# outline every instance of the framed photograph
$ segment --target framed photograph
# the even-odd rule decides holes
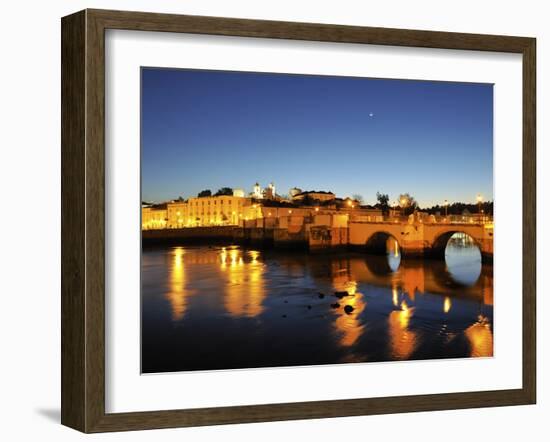
[[[62,18],[62,423],[84,432],[97,432],[530,404],[536,401],[535,300],[536,273],[535,42],[534,38],[97,10],[87,10]]]

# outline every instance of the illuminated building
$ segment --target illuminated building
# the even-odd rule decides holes
[[[199,197],[192,197],[187,200],[178,200],[156,205],[143,205],[142,210],[142,226],[143,230],[156,229],[175,229],[191,227],[218,226],[240,226],[266,228],[287,228],[288,225],[301,226],[306,222],[311,222],[314,216],[336,214],[341,211],[347,212],[349,207],[340,207],[334,204],[330,205],[324,204],[321,208],[319,203],[335,200],[335,196],[332,192],[318,191],[301,192],[298,188],[291,189],[292,198],[296,205],[281,204],[282,200],[276,193],[275,186],[273,182],[263,189],[258,182],[253,186],[252,191],[247,198],[243,189],[233,189],[232,195],[219,195]],[[372,221],[382,216],[381,211],[377,209],[367,209],[355,208],[352,213],[354,218],[358,221]],[[345,215],[347,224],[350,215]]]
[[[263,197],[263,193],[261,187],[257,181],[253,188],[253,192],[251,194],[252,197],[258,199],[262,199]]]
[[[222,195],[220,196],[190,198],[187,203],[187,215],[186,226],[201,226],[224,225],[238,225],[243,216],[244,208],[251,204],[251,199],[235,196]]]
[[[331,201],[335,199],[335,194],[331,192],[323,191],[305,191],[296,194],[292,196],[292,201],[299,201],[303,200],[307,198],[313,201],[318,201],[322,202],[327,201]]]
[[[165,203],[161,205],[154,205],[146,206],[142,207],[142,229],[162,229],[167,227],[167,207]]]
[[[262,189],[259,183],[257,181],[253,187],[253,191],[250,193],[250,197],[256,199],[278,200],[281,198],[277,196],[275,186],[272,181],[266,188]]]
[[[188,207],[187,203],[182,201],[167,203],[167,228],[181,228],[185,226],[188,218],[187,207]]]
[[[291,199],[295,196],[301,193],[302,193],[302,189],[295,187],[294,187],[290,189],[288,194]]]
[[[276,199],[275,187],[273,183],[270,183],[267,188],[266,187],[263,191],[263,198],[265,199],[272,200]]]

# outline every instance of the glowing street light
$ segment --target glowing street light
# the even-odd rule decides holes
[[[444,202],[445,212],[445,218],[447,218],[448,214],[448,207],[449,203],[447,199],[446,198]]]
[[[404,216],[405,212],[405,208],[408,206],[409,202],[408,198],[404,197],[402,197],[399,201],[399,205],[401,209],[401,216]]]
[[[478,215],[479,221],[481,224],[481,204],[483,200],[483,198],[481,194],[478,194],[476,198],[476,199],[478,203]]]

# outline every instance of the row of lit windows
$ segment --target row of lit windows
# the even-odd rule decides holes
[[[210,200],[207,200],[205,205],[205,201],[200,201],[200,205],[198,200],[189,204],[195,206],[195,207],[207,205],[210,205]],[[242,201],[228,200],[226,205],[237,205],[241,206],[243,205]],[[213,200],[213,205],[217,205],[217,200]],[[220,200],[220,205],[224,205],[224,200]]]
[[[198,214],[199,213],[203,214],[206,213],[210,214],[211,212],[209,209],[206,209],[206,210],[203,208],[196,210],[192,210],[190,213],[190,215]],[[223,210],[223,208],[217,209],[215,208],[212,210],[212,213],[222,213],[229,214],[232,213],[226,210]]]
[[[188,207],[177,208],[168,208],[168,214],[173,214],[175,210],[178,215],[193,207],[197,208],[199,207],[210,206],[210,199],[205,201],[193,201],[188,203]],[[243,207],[243,201],[233,200],[226,200],[226,204],[224,204],[224,200],[220,200],[220,205],[222,206],[226,205],[228,206]],[[213,200],[213,205],[217,206],[217,200]]]

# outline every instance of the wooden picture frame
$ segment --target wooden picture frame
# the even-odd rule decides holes
[[[316,24],[100,10],[86,10],[62,18],[62,366],[62,424],[84,432],[99,432],[346,416],[528,404],[536,403],[536,311],[535,300],[536,278],[536,123],[535,68],[536,42],[534,38]],[[109,414],[105,412],[105,114],[105,29],[154,31],[398,46],[519,53],[523,59],[523,310],[523,386],[518,389],[291,403]]]

